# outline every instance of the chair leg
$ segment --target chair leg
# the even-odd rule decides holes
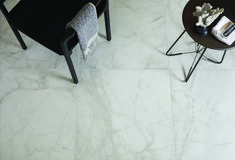
[[[68,41],[74,36],[69,36],[71,37],[66,37],[66,38],[61,40],[60,42],[61,48],[62,50],[66,61],[72,77],[74,83],[76,84],[78,83],[78,79],[75,71],[73,63],[71,59],[72,50],[69,50],[68,47],[68,43],[67,45]],[[72,31],[71,29],[70,31]]]
[[[21,46],[25,51],[27,48],[27,47],[21,36],[19,32],[14,26],[9,23],[9,24],[13,31]]]
[[[27,47],[24,42],[19,32],[15,27],[15,26],[11,24],[10,20],[8,18],[8,12],[3,4],[0,4],[0,8],[7,21],[16,37],[18,40],[22,48],[25,50],[27,49]]]
[[[108,0],[107,1],[107,5],[106,9],[104,13],[105,21],[106,32],[107,40],[110,41],[111,39],[111,33],[110,20],[109,11],[109,7]]]
[[[78,83],[78,79],[73,65],[71,58],[69,54],[65,53],[64,56],[66,60],[68,66],[72,77],[73,79],[73,81],[76,85]]]

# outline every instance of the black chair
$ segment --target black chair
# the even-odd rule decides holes
[[[107,40],[110,41],[111,39],[111,35],[109,13],[109,0],[21,0],[12,10],[8,12],[4,5],[4,0],[0,0],[0,8],[2,12],[14,33],[19,42],[24,50],[27,48],[19,32],[20,31],[31,38],[59,55],[63,55],[65,58],[67,63],[74,82],[76,84],[78,83],[78,79],[71,59],[72,49],[79,43],[76,32],[72,28],[65,32],[65,27],[68,22],[72,20],[75,16],[88,2],[92,2],[96,6],[97,12],[97,16],[100,17],[104,13],[106,32]]]

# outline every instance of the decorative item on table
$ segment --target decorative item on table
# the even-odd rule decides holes
[[[212,34],[219,40],[228,45],[234,44],[233,43],[235,40],[235,24],[231,21],[225,16],[223,16],[218,23],[214,26],[212,30]]]
[[[194,14],[192,15],[198,17],[198,21],[195,26],[195,30],[198,34],[202,35],[206,35],[208,34],[208,30],[207,27],[212,24],[217,17],[224,12],[224,8],[218,9],[220,8],[215,9],[211,9],[213,8],[209,3],[205,3],[201,6],[203,7],[197,6],[196,7],[196,12],[192,13]]]

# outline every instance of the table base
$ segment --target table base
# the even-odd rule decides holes
[[[166,54],[168,56],[176,56],[186,54],[192,53],[196,53],[196,55],[191,66],[187,75],[185,79],[185,82],[189,82],[188,81],[195,70],[199,63],[203,58],[208,61],[216,64],[221,64],[223,61],[226,54],[227,50],[225,49],[222,57],[221,60],[218,61],[207,57],[205,56],[204,55],[207,49],[207,47],[201,46],[201,45],[197,43],[197,49],[195,51],[189,52],[183,52],[182,54],[182,52],[170,54],[169,53],[172,49],[177,43],[179,41],[186,31],[185,29],[181,34],[171,46],[167,51]],[[198,59],[197,58],[200,53],[200,55]]]

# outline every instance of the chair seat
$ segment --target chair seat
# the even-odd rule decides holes
[[[10,18],[14,25],[18,29],[26,35],[33,39],[44,46],[58,54],[62,55],[63,53],[61,49],[60,42],[61,38],[66,34],[65,27],[68,22],[72,20],[82,7],[89,2],[92,2],[96,7],[100,2],[102,0],[21,0],[10,12]]]

